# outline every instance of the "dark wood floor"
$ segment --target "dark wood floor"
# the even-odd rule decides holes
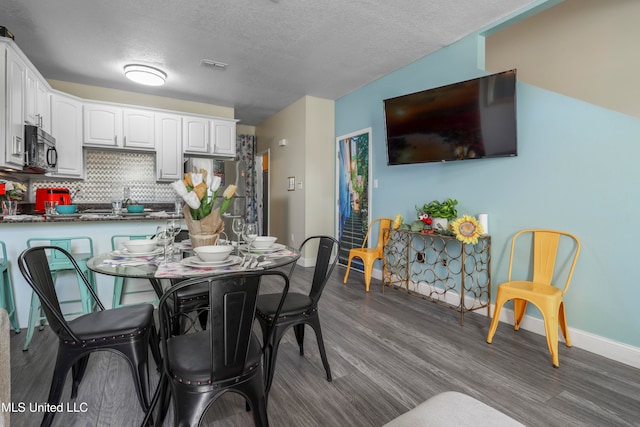
[[[292,331],[282,342],[268,408],[270,426],[380,426],[438,393],[451,390],[466,393],[529,426],[640,426],[640,371],[580,349],[560,346],[560,369],[553,369],[544,337],[522,330],[516,333],[508,324],[501,324],[491,346],[485,342],[490,319],[480,314],[467,314],[464,326],[459,326],[458,313],[391,289],[381,292],[379,282],[374,280],[369,294],[365,293],[362,275],[353,271],[346,287],[341,283],[345,268],[338,266],[320,302],[320,312],[327,351],[333,374],[333,382],[326,381],[313,334],[309,328],[305,338],[305,357],[299,357]],[[143,418],[126,363],[116,355],[104,352],[93,355],[75,403],[86,403],[87,412],[57,414],[54,426],[136,426]],[[12,402],[46,402],[55,355],[56,341],[52,333],[46,329],[36,334],[28,352],[21,351],[25,333],[11,336]],[[220,427],[254,425],[239,396],[227,394],[208,411],[206,425]],[[27,412],[12,414],[12,427],[39,425],[42,415]],[[296,278],[310,279],[311,269],[296,269]],[[63,397],[69,402],[69,387]],[[152,367],[153,382],[158,380]]]

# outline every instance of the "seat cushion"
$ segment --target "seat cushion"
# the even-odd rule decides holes
[[[139,304],[94,312],[84,315],[72,320],[68,321],[68,325],[77,336],[83,341],[89,341],[103,339],[111,339],[126,338],[141,334],[146,330],[153,325],[153,317],[154,307],[150,304]],[[71,337],[63,330],[59,333],[61,340],[70,341]]]
[[[183,383],[197,385],[220,381],[231,378],[230,368],[223,366],[211,366],[212,362],[210,347],[210,331],[202,331],[171,337],[167,343],[167,348],[169,368],[175,379]],[[257,368],[261,361],[262,350],[259,342],[255,334],[251,333],[248,353],[243,373],[247,374]]]
[[[285,299],[281,312],[280,317],[292,316],[304,311],[312,306],[313,300],[308,295],[297,293],[288,293]],[[264,317],[272,317],[276,311],[282,295],[280,294],[267,294],[258,296],[257,307],[256,309],[258,314]]]

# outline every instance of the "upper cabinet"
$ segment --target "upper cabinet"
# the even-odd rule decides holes
[[[155,150],[155,113],[149,110],[126,108],[109,104],[85,103],[83,110],[83,120],[84,128],[83,137],[84,145],[90,147],[113,148],[143,150]]]
[[[209,119],[200,117],[184,116],[183,119],[183,138],[184,154],[201,154],[205,155],[209,152],[210,130]]]
[[[26,74],[25,109],[25,115],[24,119],[26,123],[40,127],[47,132],[51,133],[49,91],[46,82],[32,70],[27,67]]]
[[[212,154],[220,156],[225,156],[234,157],[236,153],[236,120],[215,119],[211,121],[212,149]]]
[[[155,130],[157,151],[156,158],[156,177],[157,181],[175,181],[181,179],[183,175],[182,134],[182,121],[181,116],[174,114],[157,113],[155,117],[156,131]]]
[[[85,174],[84,168],[82,138],[82,102],[76,98],[68,95],[57,93],[51,94],[51,133],[56,139],[56,149],[58,153],[58,169],[56,173],[52,173],[48,176],[54,177],[73,178],[83,178]]]
[[[183,119],[183,138],[184,154],[187,155],[191,154],[201,156],[226,157],[234,157],[236,153],[235,141],[236,137],[236,121],[232,119],[227,119],[217,118],[211,119],[202,117],[186,116]]]
[[[6,102],[2,102],[6,108],[4,116],[6,122],[4,139],[7,141],[4,148],[4,165],[21,169],[24,164],[24,101],[26,70],[26,65],[9,46],[2,52],[5,56]]]

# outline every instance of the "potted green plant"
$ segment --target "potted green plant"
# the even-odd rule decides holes
[[[442,202],[434,200],[424,205],[420,208],[416,207],[417,211],[427,214],[432,220],[432,228],[438,230],[447,230],[449,220],[452,220],[458,217],[456,206],[459,201],[449,198]]]

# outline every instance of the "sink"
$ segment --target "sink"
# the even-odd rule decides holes
[[[103,209],[95,208],[91,208],[83,211],[83,213],[94,213],[111,214],[113,210],[109,209]]]

